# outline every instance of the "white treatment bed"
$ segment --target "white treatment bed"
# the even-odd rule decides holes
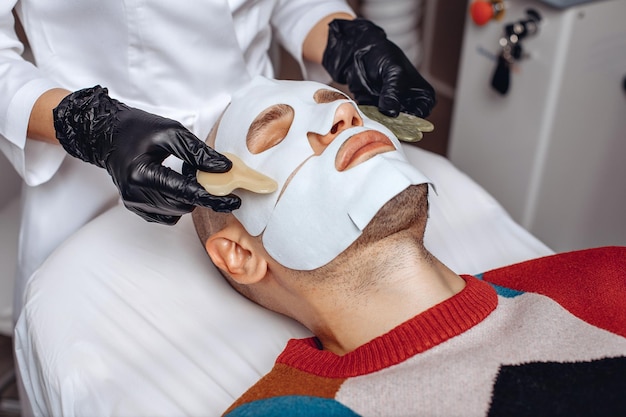
[[[264,310],[241,297],[226,284],[210,262],[198,240],[190,216],[185,216],[174,228],[147,223],[121,206],[117,206],[95,219],[62,245],[32,277],[27,290],[24,309],[17,325],[15,337],[18,370],[32,410],[25,410],[25,415],[94,417],[99,416],[218,416],[241,394],[269,369],[289,338],[308,336],[308,332],[295,322]],[[550,254],[551,250],[519,226],[488,193],[442,157],[406,144],[408,157],[436,184],[438,195],[431,193],[430,221],[426,234],[426,246],[439,258],[458,273],[478,273],[499,266]]]

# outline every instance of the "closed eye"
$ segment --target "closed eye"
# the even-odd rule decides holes
[[[254,120],[251,124],[246,139],[246,144],[249,151],[253,154],[257,154],[265,151],[279,144],[287,135],[294,119],[294,111],[292,107],[286,104],[276,104],[262,111]]]

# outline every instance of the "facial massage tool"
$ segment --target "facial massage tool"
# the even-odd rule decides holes
[[[417,142],[423,138],[423,132],[430,132],[434,130],[434,125],[429,121],[407,113],[401,113],[396,117],[387,116],[381,113],[376,106],[359,105],[359,109],[369,118],[384,125],[394,133],[399,140],[406,142]]]
[[[222,154],[232,161],[232,169],[225,173],[211,173],[202,171],[198,171],[197,176],[198,183],[204,187],[210,194],[218,196],[224,196],[231,193],[235,189],[242,188],[260,194],[267,194],[276,191],[277,187],[277,183],[273,179],[258,172],[249,167],[238,157],[230,153],[224,153]]]

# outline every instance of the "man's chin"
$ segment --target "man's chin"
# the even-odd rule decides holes
[[[396,233],[415,228],[422,231],[428,215],[428,184],[421,184],[419,185],[412,185],[402,191],[384,205],[373,218],[363,231],[362,235],[359,238],[362,242],[375,241],[386,238]]]

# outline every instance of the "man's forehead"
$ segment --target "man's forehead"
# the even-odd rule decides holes
[[[278,80],[270,79],[263,77],[255,77],[246,87],[239,90],[233,95],[233,100],[244,98],[251,93],[262,94],[270,96],[282,95],[291,96],[295,98],[301,98],[307,96],[312,96],[314,92],[320,89],[328,89],[337,90],[327,85],[312,81]]]
[[[315,93],[323,89],[341,92],[334,88],[324,84],[310,81],[274,80],[263,78],[254,78],[245,88],[238,91],[233,96],[227,112],[236,112],[241,116],[245,116],[248,118],[254,118],[261,112],[272,105],[279,104],[291,104],[300,102],[304,103],[315,104]]]

